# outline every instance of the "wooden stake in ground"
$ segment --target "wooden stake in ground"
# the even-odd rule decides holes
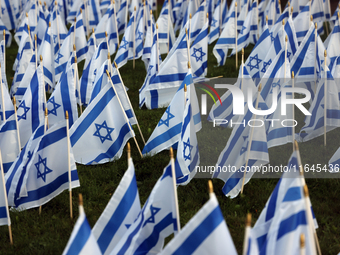
[[[252,126],[250,132],[249,142],[248,145],[246,157],[246,161],[244,173],[243,177],[241,190],[241,194],[243,194],[243,190],[246,176],[246,170],[248,165],[249,157],[252,141],[253,136],[254,126]],[[259,99],[262,85],[260,83],[258,87],[258,92],[257,97],[255,109],[258,109]],[[254,114],[252,120],[255,120],[256,118],[256,114]]]
[[[142,139],[145,146],[145,140],[141,130],[136,116],[133,108],[127,93],[125,87],[125,86],[122,79],[117,65],[115,61],[114,64],[116,68],[119,78],[123,88],[123,90],[129,104],[130,109],[131,109],[133,114],[136,121],[137,126]]]
[[[8,223],[9,232],[10,244],[13,245],[13,240],[12,235],[11,224],[8,204],[7,195],[5,180],[4,176],[3,163],[2,159],[1,150],[0,151],[0,160],[1,174],[1,178],[3,189],[4,198],[5,202],[6,211]]]
[[[251,229],[251,219],[252,217],[250,213],[247,214],[246,223],[245,232],[243,246],[243,253],[241,254],[246,255],[249,247],[248,246],[249,236]]]
[[[66,125],[67,143],[68,161],[68,171],[69,189],[69,194],[70,212],[70,217],[72,220],[73,216],[72,197],[72,187],[71,170],[70,152],[71,145],[70,144],[69,126],[69,115],[67,110],[65,113]]]
[[[175,167],[174,156],[172,147],[170,147],[170,157],[171,167],[173,183],[174,193],[175,203],[176,215],[177,229],[177,233],[179,233],[181,228],[180,223],[179,207],[178,204],[177,189]]]
[[[121,109],[125,118],[127,124],[128,122],[129,124],[129,121],[124,109],[122,105],[117,92],[112,81],[109,73],[107,69],[106,72],[106,73],[113,89],[117,97],[117,99],[119,103]],[[134,140],[141,157],[142,159],[143,157],[143,156],[140,149],[136,139],[134,135],[133,138]],[[128,125],[131,133],[133,133],[133,131],[131,126],[130,124]]]

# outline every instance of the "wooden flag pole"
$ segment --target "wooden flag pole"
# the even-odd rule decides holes
[[[80,116],[82,113],[82,109],[81,94],[80,87],[78,79],[78,71],[77,60],[77,56],[74,57],[75,68],[74,77],[75,89],[78,90],[79,97],[78,100],[79,107],[80,111]],[[75,44],[74,47],[75,49]]]
[[[281,6],[281,2],[282,1],[278,0],[279,10],[281,16],[282,13]],[[274,24],[274,19],[273,21],[273,26]]]
[[[314,94],[316,93],[317,87],[317,77],[316,72],[317,60],[316,55],[317,57],[317,23],[315,23],[315,50],[314,52],[315,54],[314,61],[315,59],[314,64],[314,79],[315,85]]]
[[[108,50],[109,55],[111,55],[110,52],[108,39],[108,35],[106,31],[105,32],[105,38]]]
[[[1,62],[0,65],[0,84],[1,98],[2,106],[3,118],[3,122],[2,122],[3,124],[6,120],[5,107],[4,95],[3,88],[2,79],[1,66]]]
[[[257,22],[256,25],[257,23],[257,38],[258,40],[260,36],[259,33],[259,15],[258,4],[258,0],[256,0],[256,14],[257,20],[256,18]]]
[[[187,86],[188,85],[184,84],[184,107],[186,105],[187,93]]]
[[[304,186],[304,191],[306,207],[306,209],[310,208],[310,210],[306,210],[307,214],[307,219],[308,227],[309,225],[313,234],[314,234],[314,238],[315,244],[319,254],[321,255],[321,251],[320,247],[319,242],[315,228],[314,221],[312,215],[310,200],[308,199],[305,198],[307,197],[309,197],[308,189],[306,184],[305,181],[304,174],[304,170],[302,164],[301,158],[297,141],[295,140],[294,144],[295,146],[295,151],[297,151],[297,160],[300,172],[300,177],[302,186]],[[315,245],[311,246],[315,249]],[[316,254],[316,251],[313,253]]]
[[[168,22],[167,27],[167,40],[168,38],[167,45],[167,54],[169,54],[169,53],[170,37],[169,39],[170,35],[170,31],[169,33],[170,27],[170,1],[168,1],[168,13],[167,18],[168,16],[167,21],[168,21],[167,24]],[[144,4],[145,6],[145,1]]]
[[[136,5],[134,8],[134,17],[133,32],[133,69],[135,69],[135,35],[136,19]]]
[[[97,47],[96,44],[96,38],[94,28],[92,28],[92,33],[94,40],[94,45],[95,51]]]
[[[44,99],[44,103],[46,109],[47,107],[47,102],[46,95],[45,86],[44,75],[42,75],[43,91]],[[43,64],[43,58],[40,54],[40,64],[42,71],[42,73],[44,73]]]
[[[72,198],[72,187],[71,170],[70,154],[70,150],[71,146],[70,143],[69,126],[69,115],[67,110],[65,113],[66,125],[67,143],[68,161],[68,171],[69,189],[69,193],[70,211],[70,218],[73,219],[73,215]]]
[[[157,46],[157,64],[158,68],[157,69],[157,74],[159,70],[159,64],[160,66],[159,61],[159,40],[158,29],[158,25],[156,22],[156,36],[157,40],[156,44],[157,42],[156,48]],[[152,42],[151,40],[151,44],[152,45]],[[151,46],[151,48],[153,47]]]
[[[180,222],[180,218],[178,202],[177,191],[177,184],[176,178],[175,167],[174,156],[173,149],[174,148],[170,147],[170,157],[171,167],[173,184],[174,192],[175,203],[176,215],[177,229],[177,233],[179,233],[181,229]]]
[[[33,49],[33,44],[31,38],[30,27],[31,26],[27,25],[28,29],[28,32],[29,36],[28,34],[29,38],[30,45],[32,56],[34,54]]]
[[[243,91],[243,80],[244,76],[243,78],[244,74],[244,48],[242,48],[241,54],[242,52],[241,61],[241,91]]]
[[[18,145],[19,149],[18,147],[19,150],[18,150],[20,153],[21,149],[20,135],[19,128],[17,114],[16,99],[14,95],[13,97],[13,101],[14,107],[15,117],[17,132]]]
[[[126,122],[126,124],[127,122],[131,133],[134,134],[134,133],[130,124],[128,118],[122,105],[117,92],[112,81],[109,73],[107,69],[106,72],[106,73],[113,89],[116,95],[117,95],[117,99],[119,103],[121,109],[125,118]],[[143,156],[140,149],[136,139],[134,135],[133,138],[134,140],[141,157],[142,159],[143,157]]]
[[[288,43],[288,37],[286,34],[285,39],[285,56],[284,71],[284,82],[286,82],[286,75],[287,59],[287,53],[288,49],[287,51]]]
[[[212,181],[210,180],[208,180],[208,191],[211,198],[212,193],[213,194],[214,193]]]
[[[295,125],[292,125],[292,137],[293,151],[296,149],[294,149],[295,147]],[[291,75],[292,77],[292,88],[294,91],[295,83],[295,75],[293,70]],[[295,112],[294,105],[292,105],[292,118],[294,122],[295,119]],[[294,92],[292,92],[292,100],[294,100]]]
[[[189,47],[191,46],[189,46],[188,31],[186,27],[185,29],[186,35],[187,47],[188,59],[190,59],[190,48]]]
[[[306,254],[305,243],[305,235],[302,233],[300,236],[300,255],[304,255]]]
[[[35,48],[35,54],[36,58],[35,56],[36,69],[38,67],[37,54],[38,53],[37,50],[37,36],[38,35],[34,34]]]
[[[74,21],[74,25],[72,26],[74,26],[73,41],[73,45],[75,45],[76,41],[76,24],[77,20],[75,16]],[[80,7],[80,11],[82,15],[82,10]]]
[[[145,140],[141,130],[135,113],[129,98],[125,88],[125,86],[122,79],[117,65],[115,61],[114,63],[115,67],[116,67],[119,78],[123,88],[124,92],[125,95],[128,100],[129,106],[131,109],[134,116],[136,120],[136,123],[140,134],[144,144],[145,146]]]
[[[1,171],[1,175],[3,186],[3,190],[5,198],[6,211],[7,215],[8,224],[9,232],[10,244],[13,245],[13,240],[12,235],[11,224],[9,210],[7,195],[6,186],[4,175],[3,163],[2,159],[1,150],[0,151],[0,159]]]
[[[4,42],[5,43],[4,48],[3,59],[4,57],[4,65],[5,63],[4,67],[5,73],[6,71],[6,46],[5,48],[6,44],[5,35],[6,35],[6,31],[4,28],[3,32]]]
[[[238,67],[238,59],[237,44],[237,2],[235,2],[235,51],[236,63],[235,61],[236,65],[236,71]]]
[[[243,250],[242,254],[245,255],[246,255],[249,247],[248,246],[248,240],[251,229],[251,220],[252,218],[251,213],[248,213],[246,219],[246,223],[244,239],[243,246]]]
[[[85,18],[86,19],[85,22],[86,26],[87,36],[88,37],[90,32],[89,29],[90,31],[89,24],[89,20],[88,15],[89,17],[88,13],[87,2],[86,0],[83,0],[84,4]]]
[[[114,14],[113,12],[115,22],[116,30],[117,44],[117,48],[118,50],[120,45],[119,38],[118,27],[116,15],[115,6],[115,1],[113,0],[113,10]]]
[[[188,36],[187,40],[188,39],[187,43],[189,48],[190,48],[190,41],[191,27],[192,14],[190,12],[189,19],[189,25]],[[189,54],[190,56],[190,53]]]
[[[266,24],[268,27],[268,15],[266,15]]]
[[[61,45],[60,40],[59,25],[58,20],[59,14],[58,16],[58,11],[56,11],[56,15],[57,23],[56,21],[57,25],[57,33],[58,45],[58,49],[60,49]],[[57,6],[57,1],[55,1],[55,6]]]
[[[289,0],[287,4],[288,6],[288,15],[290,18],[291,15],[291,11],[290,4]]]
[[[246,161],[244,173],[243,177],[241,190],[241,194],[243,194],[244,185],[246,176],[246,170],[248,165],[249,157],[252,141],[253,136],[254,126],[252,126],[251,129],[250,133],[249,142],[247,149]],[[260,94],[262,85],[261,86],[261,82],[258,87],[258,90],[256,104],[255,108],[257,109],[258,107]],[[254,114],[252,119],[255,120],[256,118],[256,114]]]
[[[221,35],[222,31],[222,6],[223,0],[221,0],[220,5],[219,20],[219,35]]]
[[[326,148],[326,136],[327,118],[327,77],[327,60],[327,52],[325,49],[324,54],[324,67],[325,75],[324,92],[324,145]]]
[[[127,142],[127,158],[128,168],[130,165],[131,151],[131,147],[129,142]]]

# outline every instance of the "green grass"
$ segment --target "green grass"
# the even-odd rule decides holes
[[[77,165],[81,187],[73,190],[73,197],[74,219],[69,218],[69,208],[68,191],[64,192],[42,207],[41,216],[37,208],[19,212],[14,210],[10,213],[12,226],[14,245],[9,245],[8,230],[6,226],[0,226],[0,239],[2,243],[0,250],[0,254],[61,254],[66,245],[78,215],[77,201],[78,193],[83,193],[84,207],[89,223],[93,227],[115,190],[127,167],[127,156],[125,151],[118,161],[95,166]],[[252,221],[253,225],[259,216],[278,179],[253,179],[245,186],[244,195],[233,199],[226,198],[221,190],[224,183],[214,178],[213,185],[222,211],[238,252],[241,253],[242,249],[246,213],[250,212],[253,216]],[[338,193],[340,189],[340,179],[307,179],[312,204],[319,226],[317,232],[323,254],[337,254],[340,250],[340,205]],[[120,69],[123,81],[129,89],[128,93],[145,138],[148,139],[163,113],[165,109],[148,110],[144,108],[138,109],[138,90],[143,83],[146,72],[142,61],[137,59],[135,71],[131,61]],[[169,151],[164,151],[152,157],[141,158],[134,143],[131,138],[132,155],[135,166],[141,203],[144,204],[155,183],[161,175],[163,169],[169,162]],[[209,198],[207,187],[207,179],[194,179],[186,186],[178,188],[178,195],[181,224],[182,228],[190,220]],[[319,137],[309,142],[299,144],[303,163],[314,164],[318,163],[325,165],[340,145],[339,128],[327,134],[328,140],[327,148],[323,147],[323,138]],[[226,143],[231,131],[223,128],[209,129],[210,124],[202,117],[204,133],[201,131],[197,134],[200,146],[207,153],[201,153],[201,163],[211,159],[209,155],[217,158]],[[212,53],[212,46],[209,46],[208,77],[222,75],[226,77],[237,77],[238,71],[235,67],[235,57],[228,58],[225,66],[216,67],[216,60]],[[270,165],[286,165],[292,151],[292,144],[269,149]],[[13,76],[12,67],[17,51],[17,47],[13,41],[12,47],[6,50],[6,58],[7,77],[10,85]],[[135,127],[136,136],[139,146],[143,147],[141,137]],[[304,118],[298,114],[297,119],[302,123]],[[246,57],[251,51],[250,47],[245,50]]]

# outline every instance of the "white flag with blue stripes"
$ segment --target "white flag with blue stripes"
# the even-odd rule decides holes
[[[5,43],[6,47],[10,47],[12,42],[12,35],[11,33],[4,24],[0,18],[0,31],[6,30],[5,31]]]
[[[218,201],[214,193],[210,194],[210,198],[189,222],[181,230],[178,235],[171,240],[160,254],[162,255],[181,254],[212,254],[216,255],[229,254],[236,255],[237,253],[235,246],[224,218],[218,203]]]
[[[190,48],[191,62],[190,60],[193,76],[197,77],[204,76],[204,78],[207,74],[207,70],[208,64],[207,65],[208,53],[208,24],[209,20],[207,19],[205,24],[200,31]]]
[[[203,1],[193,16],[191,20],[191,25],[189,29],[188,33],[190,33],[190,43],[194,41],[202,30],[207,20],[206,13],[206,1]]]
[[[113,3],[111,3],[108,9],[104,15],[99,22],[95,30],[96,43],[98,47],[101,42],[106,40],[105,36],[105,32],[107,33],[109,48],[110,55],[111,55],[116,52],[116,50],[118,46],[118,35],[116,18],[115,7]]]
[[[223,193],[228,197],[235,198],[241,190],[243,179],[245,178],[244,184],[248,183],[248,182],[254,173],[254,169],[259,169],[261,165],[266,165],[269,161],[269,157],[265,129],[264,125],[253,128],[253,132],[247,122],[253,119],[253,113],[249,110],[248,105],[245,108],[245,115],[238,119],[237,124],[235,124],[226,146],[220,154],[215,167],[215,171],[213,174],[213,178],[218,178],[226,182],[222,189]],[[259,96],[259,105],[257,109],[266,110],[267,106],[264,102],[261,96]],[[253,107],[256,103],[257,95],[255,94],[253,98]],[[228,165],[235,169],[234,170],[226,171],[222,169],[228,169]],[[258,116],[256,119],[263,121],[262,116]],[[250,143],[251,131],[253,135]],[[244,169],[247,161],[247,169]],[[244,171],[246,171],[246,175],[244,176]]]
[[[92,33],[90,38],[89,38],[87,43],[88,49],[88,50],[85,57],[85,61],[84,65],[83,70],[85,70],[90,62],[94,53],[95,52],[97,47],[96,44],[96,40],[95,35],[96,34]]]
[[[36,3],[30,1],[31,7],[27,13],[27,16],[22,20],[20,25],[19,26],[16,30],[14,37],[15,40],[18,45],[20,44],[21,39],[22,35],[24,32],[25,26],[29,25],[30,29],[32,32],[35,31],[35,28],[37,24],[37,16]]]
[[[138,217],[123,236],[110,254],[155,254],[160,253],[163,247],[165,238],[173,233],[177,233],[177,216],[175,208],[175,203],[173,179],[170,163],[164,170],[163,174],[157,182],[151,192],[147,201]]]
[[[68,31],[65,25],[65,23],[60,16],[57,6],[54,6],[52,12],[50,12],[48,19],[47,17],[48,20],[51,24],[51,30],[54,48],[54,52],[55,56],[63,43],[68,33]]]
[[[68,255],[77,254],[81,255],[90,254],[102,254],[99,247],[97,242],[91,230],[91,228],[87,220],[84,210],[83,205],[79,205],[79,216],[71,234],[70,238],[63,252],[63,255]]]
[[[60,121],[65,119],[65,114],[68,110],[69,122],[70,128],[78,118],[77,101],[75,94],[74,73],[74,65],[78,64],[70,62],[75,58],[71,58],[68,62],[65,68],[67,69],[63,72],[59,81],[49,99],[47,102],[48,116],[48,121],[50,126],[51,126]]]
[[[0,125],[12,115],[14,114],[14,107],[9,94],[8,91],[8,90],[3,81],[2,81],[0,86],[2,86],[2,88],[0,91],[1,100],[0,101]],[[6,76],[2,78],[2,79],[6,79]],[[2,70],[1,71],[2,73]]]
[[[23,148],[15,160],[6,174],[5,178],[6,180],[6,190],[7,190],[9,206],[15,206],[16,201],[19,196],[22,183],[26,170],[28,164],[32,158],[32,155],[35,149],[41,138],[44,134],[45,126],[41,124],[35,131],[32,135],[27,143]]]
[[[213,49],[213,53],[214,55],[217,59],[218,65],[220,66],[224,65],[227,57],[228,51],[230,49],[231,49],[235,48],[236,44],[236,38],[237,34],[236,27],[237,26],[235,16],[235,7],[236,6],[232,5],[229,10],[230,16],[228,16],[228,21],[227,21],[219,38]]]
[[[188,59],[187,44],[186,35],[183,29],[175,43],[175,44],[169,53],[166,58],[159,67],[159,72],[155,76],[150,79],[148,84],[146,84],[145,101],[146,107],[149,109],[160,108],[169,105],[176,92],[186,76],[188,71]]]
[[[141,211],[141,207],[137,185],[134,166],[132,159],[131,157],[129,160],[129,166],[115,191],[103,212],[93,228],[93,235],[97,241],[102,254],[110,254],[111,252],[138,216]]]
[[[4,173],[7,173],[12,164],[16,159],[20,151],[18,137],[18,132],[14,114],[11,117],[1,124],[0,129],[0,146],[1,150],[2,162]]]
[[[128,20],[127,14],[128,16],[127,9],[127,0],[122,0],[120,4],[120,8],[118,12],[117,13],[117,21],[118,31],[119,35],[124,34],[127,24],[127,18]]]
[[[76,161],[79,163],[88,165],[105,163],[120,158],[122,154],[124,146],[128,140],[135,135],[126,119],[125,113],[121,109],[116,95],[110,83],[108,83],[87,107],[83,113],[73,125],[70,130],[70,138]]]
[[[37,127],[38,128],[44,121],[44,92],[43,75],[41,65],[36,70],[34,74],[18,107],[17,112],[18,122],[20,133],[20,142],[22,147],[24,147],[26,143]]]
[[[87,45],[86,36],[83,23],[82,14],[78,15],[75,23],[71,26],[65,39],[55,57],[55,80],[58,81],[63,71],[65,70],[67,62],[73,53],[73,47],[75,44],[76,48],[77,61],[79,62],[85,58],[87,51]]]
[[[327,71],[327,78],[321,79],[316,91],[314,99],[308,111],[312,114],[305,117],[305,125],[301,128],[300,133],[300,140],[304,142],[324,134],[324,109],[326,106],[326,132],[334,129],[340,126],[340,109],[338,91],[335,81],[331,75],[329,71]],[[325,102],[325,85],[327,89],[327,102]],[[327,87],[325,84],[327,81]]]
[[[218,0],[215,7],[212,19],[211,19],[209,35],[209,44],[213,43],[214,41],[218,39],[222,31],[222,26],[226,18],[227,12],[226,1]],[[222,6],[221,4],[222,1]],[[210,20],[210,15],[209,18]],[[222,7],[222,11],[221,9]]]
[[[329,42],[327,48],[327,58],[331,59],[330,60],[329,69],[332,70],[335,62],[336,58],[340,56],[340,50],[337,43],[340,41],[340,31],[339,20],[337,20],[333,29],[332,33],[331,33]]]
[[[5,184],[5,179],[2,164],[4,162],[0,162],[1,166],[0,167],[0,172],[1,170],[0,176],[1,180],[0,181],[0,226],[5,225],[11,226],[11,223],[9,211],[7,198],[7,194]]]
[[[5,25],[9,30],[12,30],[16,28],[16,24],[17,20],[14,10],[13,5],[13,1],[7,0],[3,0],[5,1],[1,1],[1,10],[2,12],[1,19]]]
[[[287,165],[287,170],[282,176],[268,200],[259,218],[251,231],[253,237],[252,242],[256,242],[258,246],[257,249],[252,251],[256,254],[299,254],[300,248],[300,234],[304,233],[306,242],[306,254],[311,254],[315,248],[314,243],[314,236],[310,234],[307,216],[307,210],[312,210],[312,208],[306,208],[306,205],[303,191],[304,179],[300,174],[296,151],[294,151]]]
[[[58,195],[66,189],[69,189],[69,184],[68,157],[70,157],[71,183],[71,188],[79,187],[80,185],[74,158],[72,152],[72,148],[70,148],[70,153],[68,156],[68,145],[66,129],[66,120],[59,122],[46,131],[33,152],[32,157],[27,166],[26,172],[23,178],[21,185],[19,197],[15,201],[16,207],[22,209],[27,209],[37,207],[46,203]]]
[[[82,104],[86,105],[90,102],[93,86],[93,84],[98,70],[107,59],[108,55],[108,49],[106,41],[104,41],[100,43],[100,44],[96,49],[89,64],[87,66],[83,71],[82,76],[80,80],[80,96]]]

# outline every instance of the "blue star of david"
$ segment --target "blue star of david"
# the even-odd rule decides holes
[[[203,52],[202,47],[198,48],[200,49],[193,48],[194,52],[191,56],[193,56],[196,60],[196,62],[201,61],[203,61],[203,56],[204,56],[207,54]]]
[[[270,32],[271,41],[274,41],[275,37],[274,39],[273,32]]]
[[[47,167],[47,158],[42,159],[40,155],[39,154],[39,159],[37,163],[35,163],[35,167],[37,168],[37,179],[42,178],[43,181],[46,182],[46,175],[52,172],[52,170],[51,169]],[[43,170],[43,171],[44,172],[40,171],[40,166],[41,163],[43,165],[43,169],[42,168],[41,170]]]
[[[121,42],[120,47],[124,48],[125,50],[128,48],[126,48],[129,44],[129,42],[125,40],[125,38],[123,38],[123,40]]]
[[[151,75],[151,71],[153,67],[153,65],[149,64],[148,71],[146,72],[150,75]]]
[[[250,67],[250,71],[252,71],[252,69],[257,68],[255,69],[259,69],[259,64],[262,60],[258,58],[258,54],[257,54],[253,57],[249,56],[250,60],[248,64],[246,65]],[[256,62],[256,64],[254,65],[252,65],[252,61],[255,60]]]
[[[57,35],[53,35],[53,40],[55,45],[57,42]]]
[[[216,27],[217,20],[216,20],[213,18],[211,22],[211,26],[214,27]]]
[[[116,21],[117,21],[117,26],[118,28],[121,22],[120,21],[118,17]]]
[[[6,9],[7,8],[1,7],[2,14],[4,14]]]
[[[271,95],[272,93],[273,88],[277,87],[278,85],[280,91],[281,86],[280,84],[280,80],[278,80],[275,84],[273,81],[272,86],[270,93]]]
[[[95,69],[94,72],[94,76],[96,76],[97,69]]]
[[[263,63],[263,69],[262,67],[261,72],[265,73],[266,71],[266,67],[268,66],[269,67],[272,62],[271,58],[270,60],[266,62],[264,60]]]
[[[153,207],[151,204],[150,206],[151,216],[144,222],[143,227],[148,223],[155,223],[155,216],[161,209],[162,208]]]
[[[247,141],[246,146],[241,148],[240,155],[242,155],[245,151],[246,153],[246,149],[247,151],[249,141]],[[244,141],[249,137],[247,136],[243,136]]]
[[[138,30],[137,31],[137,36],[136,40],[142,40],[143,33]]]
[[[191,160],[191,151],[193,148],[193,147],[190,143],[190,139],[189,136],[187,142],[183,141],[184,148],[183,149],[183,156],[186,162],[186,160]],[[189,152],[187,156],[186,154],[186,148],[190,149],[189,150]]]
[[[48,114],[50,114],[50,113],[55,115],[56,117],[57,115],[57,109],[62,105],[60,105],[56,103],[55,104],[55,100],[54,95],[52,98],[51,96],[47,103],[51,103],[53,107],[53,109],[49,110],[48,109]]]
[[[99,137],[102,143],[106,140],[112,141],[112,138],[110,134],[113,132],[114,128],[109,128],[107,125],[106,121],[105,121],[100,125],[95,123],[96,131],[93,135]],[[101,128],[106,129],[107,134],[104,136],[101,135],[100,130],[103,129]]]
[[[243,31],[247,28],[244,26],[242,26],[242,30],[241,28],[240,34],[243,34]]]
[[[169,122],[172,118],[176,117],[174,115],[170,113],[170,106],[169,106],[166,111],[167,115],[167,116],[166,120],[164,120],[160,119],[160,121],[158,125],[159,126],[161,126],[163,124],[167,126],[168,128],[169,126]]]
[[[25,102],[25,100],[23,100],[20,104],[18,108],[18,112],[19,112],[19,108],[22,108],[24,111],[25,112],[21,115],[17,115],[18,119],[18,122],[21,118],[22,119],[26,120],[27,115],[26,117],[27,112],[31,109],[28,107],[26,107]]]
[[[59,51],[56,59],[55,58],[55,63],[59,64],[60,57],[61,59],[63,56]]]
[[[291,54],[291,52],[287,51],[287,58],[290,58]]]
[[[128,229],[131,225],[132,224],[125,224],[125,227]]]
[[[62,12],[63,8],[63,5],[62,5],[58,3],[58,6],[59,12]]]

